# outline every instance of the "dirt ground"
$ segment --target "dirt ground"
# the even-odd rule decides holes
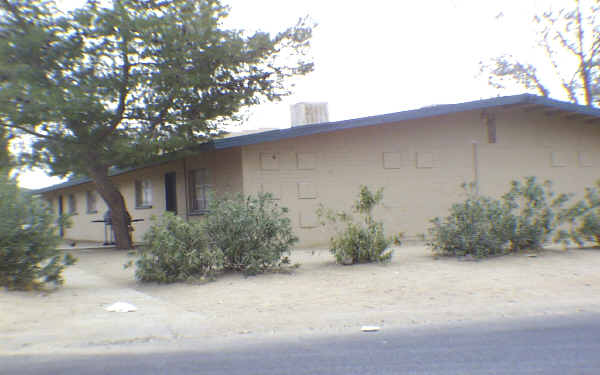
[[[207,340],[222,338],[303,336],[358,332],[362,325],[377,325],[382,329],[447,324],[549,315],[600,312],[600,249],[547,249],[536,254],[518,254],[481,261],[462,261],[452,258],[435,259],[425,247],[413,246],[396,248],[392,263],[385,265],[373,264],[349,266],[336,265],[327,250],[295,250],[290,259],[302,265],[290,273],[276,273],[250,277],[234,274],[221,275],[216,281],[200,284],[140,284],[134,280],[133,269],[124,269],[122,265],[129,259],[126,252],[109,249],[83,249],[71,251],[80,261],[65,271],[66,284],[61,288],[51,293],[0,291],[0,354],[55,353],[69,351],[98,351],[140,343],[176,343],[186,339]],[[129,302],[137,307],[137,312],[119,313],[105,311],[105,307],[117,301]]]

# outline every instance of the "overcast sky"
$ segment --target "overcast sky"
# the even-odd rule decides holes
[[[324,101],[329,103],[330,120],[334,121],[406,110],[434,104],[453,103],[524,92],[517,88],[500,93],[488,86],[486,78],[478,76],[479,62],[501,54],[510,53],[526,61],[534,63],[543,59],[543,53],[533,48],[536,40],[533,16],[552,6],[570,5],[571,0],[501,0],[426,0],[414,1],[380,0],[361,1],[347,0],[223,0],[232,7],[224,26],[251,30],[280,31],[294,24],[299,17],[307,15],[318,24],[314,31],[311,52],[315,65],[314,73],[295,80],[294,94],[280,102],[263,104],[248,111],[248,120],[238,129],[284,128],[290,125],[289,105],[304,101]],[[55,178],[49,178],[39,171],[23,173],[19,181],[23,187],[37,188],[60,182]],[[75,4],[78,2],[65,0],[63,4]]]

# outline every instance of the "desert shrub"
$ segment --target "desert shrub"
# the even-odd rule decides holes
[[[19,290],[30,290],[40,288],[48,284],[59,285],[63,284],[62,272],[66,266],[74,264],[76,259],[69,254],[64,255],[56,248],[61,239],[57,233],[56,219],[48,205],[39,198],[22,192],[17,186],[15,182],[4,175],[0,173],[0,285],[8,289]]]
[[[597,245],[600,244],[600,195],[598,191],[600,188],[600,181],[598,181],[595,188],[586,188],[584,199],[577,202],[567,210],[564,215],[564,221],[571,223],[571,230],[567,233],[563,233],[563,237],[567,237],[582,247],[585,242],[592,242]]]
[[[219,199],[214,199],[211,203],[204,225],[211,247],[220,250],[224,255],[223,265],[226,270],[240,271],[247,275],[257,274],[289,262],[288,256],[291,248],[299,239],[293,234],[290,220],[287,216],[287,208],[279,206],[269,193],[260,193],[256,196],[245,196],[240,194]]]
[[[499,199],[477,195],[464,184],[467,197],[463,202],[452,205],[449,216],[432,220],[427,243],[434,252],[444,255],[470,255],[476,257],[483,257],[526,249],[534,249],[542,247],[544,243],[551,240],[560,241],[564,238],[564,233],[559,229],[566,216],[563,206],[569,199],[569,195],[565,194],[556,195],[552,190],[549,180],[540,185],[534,177],[526,177],[523,182],[512,180],[510,190]]]
[[[476,257],[485,257],[506,252],[516,226],[516,219],[511,213],[510,207],[497,199],[476,195],[473,190],[463,186],[467,195],[464,201],[452,205],[448,216],[444,218],[436,218],[431,221],[432,225],[429,229],[427,245],[435,252],[442,255],[470,255]]]
[[[390,246],[393,242],[399,243],[400,235],[392,237],[385,237],[383,223],[373,218],[373,209],[383,200],[383,190],[379,189],[374,194],[365,186],[361,186],[358,198],[351,209],[355,215],[342,211],[336,212],[323,206],[318,209],[317,213],[320,218],[322,225],[332,227],[335,233],[330,239],[330,251],[334,256],[337,262],[346,265],[359,263],[380,262],[387,262],[391,260],[393,252]],[[355,214],[361,218],[356,219]]]
[[[569,195],[565,194],[556,195],[552,190],[552,185],[550,181],[546,181],[542,184],[538,183],[535,177],[526,177],[523,183],[516,181],[511,181],[511,189],[502,198],[511,209],[516,219],[516,227],[511,239],[511,250],[533,249],[542,247],[545,242],[550,241],[563,221],[561,217],[562,207],[569,199]]]
[[[222,253],[217,249],[210,249],[201,222],[188,222],[177,216],[168,212],[157,218],[152,218],[153,222],[143,239],[143,244],[136,254],[138,258],[135,262],[136,269],[135,274],[136,279],[146,282],[170,283],[192,279],[204,279],[211,278],[222,266]]]

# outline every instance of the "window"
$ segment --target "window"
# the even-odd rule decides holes
[[[55,207],[54,204],[54,200],[51,198],[47,198],[47,202],[46,200],[49,209],[50,209],[53,214],[56,213]]]
[[[86,203],[87,213],[97,213],[97,200],[96,193],[93,191],[86,191]]]
[[[68,196],[67,205],[68,213],[71,214],[77,214],[77,207],[75,194],[71,194]]]
[[[142,180],[135,180],[135,200],[136,208],[152,208],[152,185],[151,180],[147,179]]]
[[[208,170],[204,168],[190,171],[188,179],[189,183],[189,191],[191,204],[190,209],[190,213],[200,213],[205,212],[208,208],[208,204],[210,197],[210,190]]]

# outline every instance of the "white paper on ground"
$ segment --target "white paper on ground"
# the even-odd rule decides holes
[[[379,331],[380,329],[380,327],[376,326],[362,326],[361,329],[361,331],[366,332],[372,332]]]
[[[134,305],[124,302],[117,302],[107,307],[106,306],[105,310],[111,312],[133,312],[137,310],[137,309]]]

